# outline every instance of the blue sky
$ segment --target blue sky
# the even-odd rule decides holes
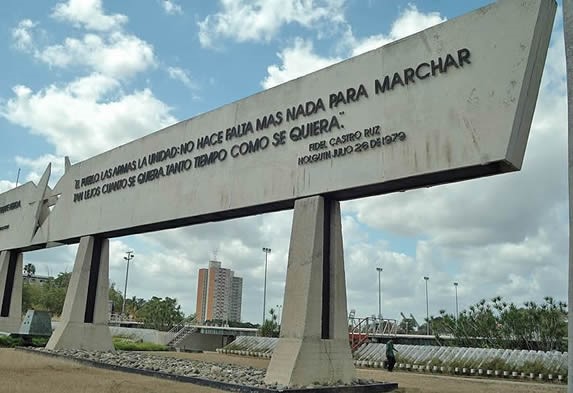
[[[14,187],[19,167],[20,182],[37,181],[49,161],[53,164],[52,183],[61,175],[65,155],[77,162],[181,120],[189,118],[483,6],[487,1],[245,0],[196,1],[134,0],[121,1],[83,0],[57,1],[3,0],[0,11],[0,191]],[[349,307],[362,317],[377,313],[377,266],[382,266],[383,316],[399,319],[400,312],[412,313],[421,321],[425,314],[424,275],[430,276],[430,313],[455,310],[453,281],[459,282],[460,310],[484,298],[501,295],[510,301],[540,300],[549,295],[565,301],[567,284],[566,113],[564,59],[560,9],[558,13],[522,172],[420,190],[346,202],[342,204]],[[134,250],[127,296],[149,297],[154,295],[177,297],[186,313],[195,312],[197,270],[215,256],[244,279],[243,319],[257,322],[261,315],[264,254],[260,248],[270,246],[267,304],[273,306],[282,302],[292,211],[112,240],[110,259],[110,279],[123,289],[125,267],[123,256],[126,250]],[[26,262],[34,262],[40,275],[72,270],[75,246],[26,253]]]

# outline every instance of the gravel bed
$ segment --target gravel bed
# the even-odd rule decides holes
[[[38,351],[77,359],[103,363],[115,366],[119,366],[183,376],[202,378],[219,382],[263,388],[282,390],[286,389],[315,388],[325,386],[346,386],[367,385],[380,383],[372,380],[356,379],[350,384],[346,385],[340,383],[336,383],[329,385],[292,386],[286,387],[275,384],[264,384],[266,370],[262,369],[231,364],[205,362],[201,361],[171,357],[131,351],[99,352],[71,349],[61,350],[37,349]]]

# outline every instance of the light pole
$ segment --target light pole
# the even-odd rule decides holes
[[[378,273],[378,318],[380,319],[382,318],[381,309],[381,273],[383,270],[384,269],[380,267],[376,267],[376,269]]]
[[[429,311],[428,292],[428,284],[429,278],[428,276],[424,276],[425,283],[426,301],[426,312],[427,316],[426,331],[427,335],[429,335],[430,328],[429,323],[430,325],[429,316]]]
[[[567,121],[568,127],[568,184],[569,206],[569,233],[573,233],[573,0],[563,0],[562,4],[563,14],[563,30],[565,46],[565,52],[567,83],[567,91],[568,117]],[[568,286],[568,305],[573,304],[573,236],[569,235],[569,241]],[[568,323],[568,352],[573,354],[573,323]],[[573,375],[573,356],[568,356],[568,373]],[[568,378],[568,392],[573,393],[573,378]],[[569,321],[573,320],[573,309],[569,307],[568,313]]]
[[[264,277],[264,281],[263,302],[263,310],[262,315],[263,313],[262,323],[264,324],[265,320],[266,298],[266,289],[267,273],[267,269],[268,255],[271,251],[271,249],[267,247],[263,247],[262,250],[265,254],[265,262]]]
[[[456,314],[456,321],[457,321],[459,317],[458,306],[458,282],[454,282],[455,292],[455,302],[456,308],[455,306]]]
[[[123,258],[127,261],[126,274],[124,290],[123,302],[122,307],[122,316],[125,316],[125,308],[126,302],[127,286],[128,280],[129,266],[130,260],[134,258],[134,254],[133,251],[127,251],[126,254],[128,255]]]

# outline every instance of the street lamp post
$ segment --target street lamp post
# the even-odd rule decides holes
[[[378,318],[380,319],[382,318],[381,309],[381,273],[383,270],[384,269],[380,267],[376,267],[376,269],[378,273]]]
[[[122,316],[125,316],[125,310],[127,291],[128,276],[129,270],[129,266],[130,260],[134,258],[134,254],[133,251],[127,251],[126,254],[128,255],[123,258],[127,261],[126,274],[124,290],[124,293],[122,307]]]
[[[266,302],[266,291],[267,273],[267,269],[268,255],[271,251],[271,249],[267,247],[263,247],[262,250],[265,254],[265,259],[264,280],[263,301],[263,310],[262,315],[263,313],[262,323],[264,324],[265,320]]]
[[[426,303],[426,312],[427,316],[426,321],[426,331],[427,335],[429,335],[430,329],[429,323],[430,325],[429,316],[429,310],[428,291],[428,284],[429,278],[428,276],[424,276],[425,283]]]
[[[459,317],[458,306],[458,282],[454,282],[455,292],[455,299],[456,321],[457,321]]]

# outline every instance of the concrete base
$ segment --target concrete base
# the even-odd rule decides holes
[[[23,258],[22,253],[14,251],[2,251],[0,254],[0,332],[17,333],[20,327],[22,318],[22,295],[23,279],[22,275],[23,269]]]
[[[356,374],[348,340],[348,329],[345,278],[340,211],[339,202],[329,201],[319,196],[298,200],[295,204],[290,246],[280,338],[272,356],[265,379],[268,384],[275,383],[286,386],[306,386],[316,383],[324,384],[343,383],[350,383]]]
[[[47,349],[79,349],[99,351],[113,351],[114,349],[108,323],[109,259],[109,240],[89,236],[81,238],[69,286],[67,291],[61,320],[46,346]]]
[[[348,356],[350,352],[348,340],[331,340],[308,337],[304,339],[281,338],[273,353],[271,362],[278,364],[287,372],[283,374],[284,381],[288,377],[292,382],[288,385],[308,386],[316,382],[327,383],[339,382],[348,383],[356,376],[351,355],[349,363]],[[268,371],[265,381],[269,379]]]
[[[62,328],[55,331],[46,346],[47,349],[80,349],[92,351],[114,351],[111,335],[108,326],[99,324],[98,325],[79,322],[67,322]]]

